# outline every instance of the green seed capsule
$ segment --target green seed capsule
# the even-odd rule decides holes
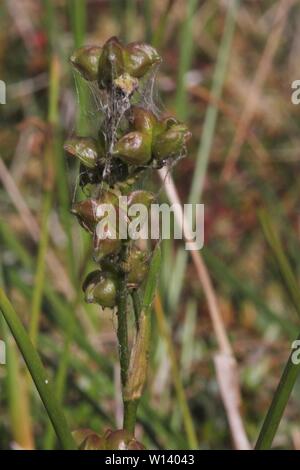
[[[127,286],[131,288],[136,288],[140,286],[146,277],[149,270],[149,264],[151,255],[150,252],[141,250],[138,247],[134,246],[129,248],[127,257],[123,262],[121,266],[124,272],[127,273]]]
[[[93,241],[93,255],[94,261],[98,263],[104,259],[105,257],[118,254],[121,248],[121,240],[117,238],[107,238],[103,239],[98,237],[96,232],[95,230]]]
[[[112,81],[114,80],[127,70],[124,69],[123,52],[124,47],[116,37],[112,37],[103,46],[101,55],[99,60],[98,79],[98,83],[100,88],[105,88],[111,85]]]
[[[145,446],[134,438],[135,439],[130,440],[128,444],[127,445],[127,450],[146,450]]]
[[[185,151],[187,142],[190,138],[191,134],[185,125],[181,124],[177,124],[170,127],[170,129],[157,136],[154,142],[153,147],[153,154],[156,159],[160,161],[165,160],[169,158],[174,158],[181,155]]]
[[[103,438],[97,434],[93,433],[86,438],[80,446],[80,450],[105,450],[105,442]]]
[[[104,307],[112,308],[116,305],[117,285],[117,281],[116,277],[113,273],[105,271],[96,270],[90,273],[85,280],[83,284],[83,290],[85,294],[85,299],[87,303],[96,303]]]
[[[153,65],[161,62],[161,58],[154,48],[146,44],[137,42],[128,44],[127,46],[123,45],[116,37],[112,37],[104,44],[99,61],[99,67],[98,82],[100,88],[105,88],[109,86],[122,75],[127,74],[134,78],[141,78],[148,72]],[[136,86],[132,87],[133,82],[130,83],[131,91],[128,93],[131,94]]]
[[[113,431],[109,430],[105,432],[104,438],[106,442],[106,450],[141,450],[145,449],[144,446],[135,439],[132,434],[125,430],[119,430]]]
[[[97,224],[102,218],[98,213],[98,209],[101,204],[111,204],[115,206],[118,204],[118,196],[114,193],[110,191],[104,191],[98,199],[92,198],[87,199],[73,204],[71,211],[77,217],[79,222],[81,226],[89,232],[93,234]]]
[[[101,157],[104,158],[104,151],[94,138],[86,137],[74,137],[66,141],[64,148],[68,153],[76,157],[87,167],[91,169],[95,168],[99,162]]]
[[[146,133],[152,133],[153,126],[154,127],[157,123],[157,119],[154,114],[150,111],[146,110],[141,107],[134,106],[132,109],[132,120],[133,128],[138,131]]]
[[[116,144],[114,150],[114,155],[127,163],[138,165],[145,165],[151,158],[151,137],[145,133],[134,131],[135,132],[130,132],[120,139]]]
[[[97,46],[85,46],[87,47],[82,47],[76,50],[73,54],[70,59],[73,66],[86,80],[90,81],[94,81],[98,79],[98,74],[99,60],[102,52],[102,48]]]
[[[97,216],[96,218],[98,204],[97,199],[90,198],[73,204],[71,211],[77,218],[81,226],[86,230],[91,233],[93,233],[97,223]]]
[[[105,440],[99,435],[93,431],[89,429],[80,429],[73,432],[72,431],[72,435],[75,441],[79,448],[79,450],[105,450]]]
[[[150,69],[153,65],[161,62],[161,58],[156,49],[149,45],[144,43],[134,42],[127,45],[124,49],[124,61],[125,67],[127,72],[134,77],[139,78],[143,77]]]

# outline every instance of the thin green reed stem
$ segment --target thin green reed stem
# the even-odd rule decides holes
[[[193,19],[197,4],[197,0],[188,0],[186,7],[187,11],[185,20],[183,23],[179,41],[180,47],[179,61],[176,92],[176,98],[175,102],[176,106],[176,113],[181,120],[186,120],[187,116],[187,92],[185,80],[186,74],[191,64],[193,49]]]
[[[293,363],[293,351],[288,360],[264,422],[257,441],[256,449],[269,449],[271,446],[282,417],[300,370],[300,364]],[[260,221],[266,238],[274,254],[285,285],[297,312],[300,316],[300,299],[298,282],[294,274],[277,233],[276,233],[269,215],[265,210],[260,210],[259,215]],[[295,345],[297,346],[297,339]],[[298,340],[300,340],[300,334]]]
[[[153,38],[152,43],[154,47],[161,50],[162,48],[166,27],[168,20],[169,15],[173,6],[176,2],[176,0],[168,0],[166,7],[159,20],[159,22],[155,32],[153,35]]]
[[[86,0],[69,0],[68,3],[69,9],[69,13],[71,21],[72,28],[74,41],[74,46],[76,49],[80,47],[84,44],[86,28]]]
[[[123,428],[128,430],[129,432],[133,432],[132,427],[132,417],[134,412],[134,408],[129,404],[125,402],[123,393],[126,385],[129,363],[128,334],[127,311],[128,289],[127,291],[126,279],[123,277],[119,282],[118,286],[119,290],[117,298],[117,307],[118,323],[117,334],[118,340],[119,354],[121,377],[124,411],[123,424]]]
[[[124,402],[124,414],[123,425],[123,429],[127,430],[130,433],[134,435],[137,415],[137,411],[139,402],[139,400],[135,399],[137,400],[128,401]]]
[[[146,41],[150,44],[152,40],[152,33],[153,35],[152,26],[152,21],[153,7],[152,0],[145,0],[143,8],[144,12],[145,28],[145,37]]]
[[[117,306],[118,324],[117,333],[119,345],[119,353],[121,373],[121,379],[123,388],[126,384],[129,361],[128,338],[127,313],[127,296],[128,296],[126,283],[126,279],[122,278],[119,282],[118,288],[119,288],[117,300]]]
[[[193,176],[193,180],[189,198],[189,202],[196,203],[201,200],[205,178],[212,147],[216,126],[218,114],[218,109],[214,104],[210,104],[206,112],[200,144],[198,149],[196,165]],[[217,61],[213,77],[212,84],[211,94],[216,100],[220,99],[226,75],[228,60],[229,60],[232,41],[235,28],[235,21],[240,1],[238,0],[232,0],[228,7],[225,22],[224,30],[220,46],[218,52]]]
[[[66,419],[56,399],[53,387],[50,380],[45,371],[41,361],[28,336],[17,314],[2,289],[0,287],[0,308],[5,319],[13,335],[20,350],[41,398],[57,435],[64,450],[69,450],[76,449],[76,446],[68,427]]]
[[[288,401],[300,371],[300,363],[294,364],[292,359],[293,355],[293,351],[288,360],[270,406],[259,435],[255,448],[257,450],[265,450],[270,449]],[[300,334],[297,340],[300,341]]]
[[[74,46],[74,50],[84,45],[86,30],[86,0],[68,0],[69,14],[73,34]],[[77,74],[74,77],[76,85],[78,96],[79,103],[77,119],[77,124],[76,126],[78,135],[82,135],[88,130],[87,127],[85,114],[88,98],[87,90],[87,86],[83,79]]]

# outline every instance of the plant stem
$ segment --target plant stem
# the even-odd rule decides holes
[[[130,432],[130,433],[134,434],[135,425],[136,421],[137,411],[139,400],[132,400],[130,401],[124,401],[124,413],[123,428]],[[139,292],[136,288],[131,294],[133,302],[133,306],[135,319],[136,331],[139,332],[139,320],[141,312],[141,301]]]
[[[276,391],[259,435],[255,448],[257,450],[266,450],[270,448],[279,425],[284,411],[293,388],[300,370],[300,364],[293,363],[292,359],[293,351],[288,360],[282,375]],[[297,340],[300,341],[300,334]]]
[[[127,298],[128,294],[125,276],[119,282],[119,289],[117,301],[118,327],[117,332],[119,347],[119,352],[121,375],[122,390],[124,410],[123,423],[123,428],[134,434],[134,427],[136,410],[129,402],[124,400],[124,389],[126,385],[129,362],[128,339],[127,310]]]
[[[136,420],[138,404],[139,404],[139,400],[133,400],[131,401],[125,401],[124,404],[124,411],[123,428],[129,432],[134,435]]]
[[[193,52],[193,25],[195,13],[198,4],[197,0],[188,0],[186,3],[186,17],[182,25],[181,33],[179,39],[180,48],[178,72],[177,83],[176,89],[177,89],[175,102],[176,106],[176,113],[181,120],[185,120],[187,117],[187,92],[185,80],[186,73],[189,69],[192,60]]]
[[[121,378],[122,386],[124,387],[126,383],[127,378],[127,374],[129,362],[128,341],[127,315],[127,289],[126,282],[125,278],[122,278],[119,283],[119,289],[117,303],[118,326],[117,333],[119,345],[119,352],[121,372]]]
[[[140,310],[139,319],[139,327],[137,331],[135,341],[132,348],[127,376],[126,386],[123,389],[124,413],[124,428],[134,434],[135,425],[138,405],[146,381],[148,365],[151,334],[151,309],[160,270],[161,260],[160,246],[157,246],[153,254],[148,276],[145,288],[143,300],[143,305]]]
[[[69,0],[68,4],[69,8],[69,15],[70,15],[73,34],[74,44],[75,48],[78,48],[82,46],[84,42],[86,29],[86,0],[77,0],[74,2]]]
[[[293,353],[292,352],[286,365],[269,409],[257,441],[256,449],[269,449],[271,446],[282,417],[290,395],[300,370],[300,364],[292,363]],[[283,248],[281,241],[274,228],[270,217],[266,210],[263,209],[259,211],[259,217],[266,239],[272,250],[284,281],[284,284],[298,314],[300,316],[300,299],[298,282]],[[297,340],[300,341],[300,334]]]
[[[66,419],[56,399],[50,380],[47,376],[39,356],[33,346],[17,314],[2,289],[0,287],[0,308],[22,354],[34,382],[58,437],[64,450],[69,450],[76,449],[76,445],[69,430]]]
[[[76,49],[83,46],[85,41],[87,13],[86,0],[68,0],[68,7],[71,23],[71,27],[73,35],[74,47]],[[84,79],[79,74],[75,74],[74,78],[76,86],[79,104],[76,120],[76,129],[78,134],[84,135],[88,130],[85,113],[88,101],[88,88]]]
[[[192,184],[189,197],[189,203],[196,203],[201,200],[207,169],[213,143],[218,115],[218,109],[213,102],[207,109],[204,121],[202,135],[197,154],[196,165],[194,171]],[[226,75],[228,60],[229,62],[231,48],[235,27],[235,20],[240,2],[239,0],[233,0],[228,7],[226,15],[223,36],[219,47],[217,61],[213,76],[211,94],[218,102],[221,96]]]

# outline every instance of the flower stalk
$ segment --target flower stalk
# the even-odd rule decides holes
[[[119,202],[126,195],[129,209],[140,203],[147,211],[155,199],[154,194],[138,186],[147,170],[173,164],[186,154],[186,144],[191,135],[186,126],[170,116],[161,116],[150,99],[144,99],[147,87],[152,90],[152,79],[161,61],[158,52],[148,44],[136,42],[125,45],[113,36],[102,46],[88,46],[77,49],[71,56],[71,62],[76,71],[97,91],[102,108],[102,119],[97,135],[74,135],[65,144],[65,149],[72,158],[80,161],[80,185],[87,198],[74,204],[71,211],[85,230],[91,234],[93,241],[93,257],[98,269],[89,274],[83,284],[86,301],[115,310],[118,321],[117,333],[124,409],[123,434],[113,434],[99,439],[94,436],[88,445],[95,445],[96,441],[101,448],[113,445],[118,449],[121,441],[127,449],[139,444],[133,441],[138,406],[146,380],[151,336],[151,308],[158,278],[160,262],[160,248],[148,242],[145,246],[129,236],[121,236],[120,222],[135,222],[135,217],[124,211]],[[135,327],[133,344],[129,345],[128,323],[130,295],[133,300]],[[117,216],[113,227],[106,225],[104,205],[112,207]],[[149,225],[149,217],[144,223]]]

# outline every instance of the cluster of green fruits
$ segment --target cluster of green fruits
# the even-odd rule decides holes
[[[74,204],[72,210],[81,224],[93,237],[94,260],[98,263],[99,269],[89,274],[83,285],[86,301],[97,303],[104,307],[115,307],[119,280],[125,277],[129,289],[137,289],[145,279],[151,258],[151,249],[143,250],[135,242],[113,237],[99,238],[96,228],[101,219],[98,215],[97,207],[102,204],[112,204],[116,209],[118,217],[125,217],[118,205],[119,196],[127,196],[129,206],[138,202],[148,207],[154,200],[154,196],[151,192],[134,188],[142,173],[148,168],[159,168],[184,155],[190,134],[186,126],[180,123],[173,117],[160,118],[151,110],[139,105],[137,98],[141,82],[146,79],[148,73],[162,61],[155,48],[143,43],[132,43],[125,46],[114,36],[101,47],[95,46],[84,47],[75,51],[71,58],[71,63],[84,79],[96,85],[98,89],[105,97],[104,117],[96,137],[76,136],[68,140],[65,145],[66,152],[80,160],[80,184],[90,197]]]

